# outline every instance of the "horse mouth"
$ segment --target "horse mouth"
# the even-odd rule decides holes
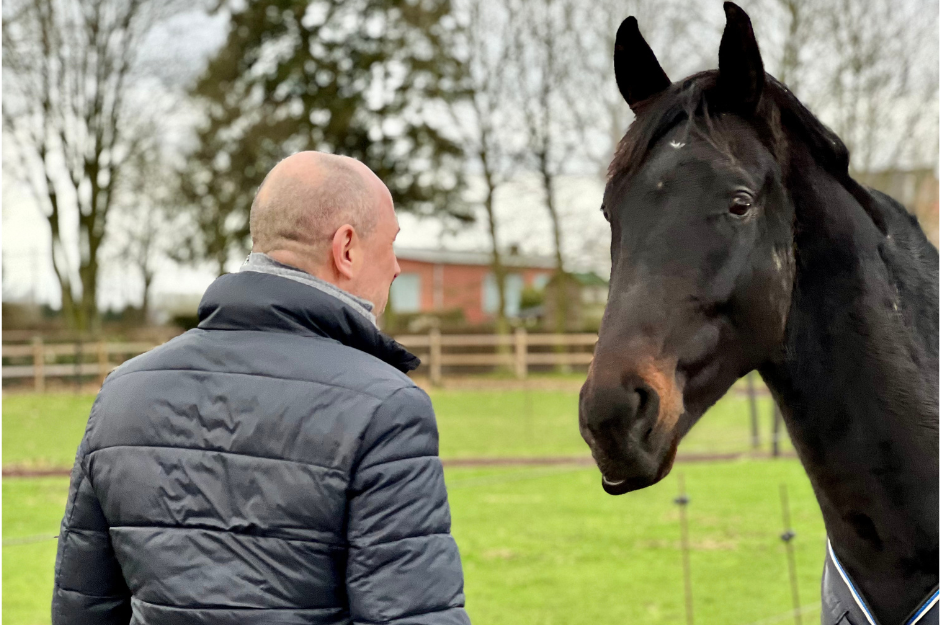
[[[630,473],[626,472],[609,459],[597,453],[594,453],[596,463],[601,472],[601,484],[604,491],[611,495],[620,495],[645,488],[656,484],[668,475],[674,463],[677,450],[677,440],[673,440],[670,445],[664,457],[657,463],[652,462],[653,458],[646,459],[645,467],[639,466],[634,462]]]
[[[606,476],[602,475],[602,488],[607,494],[616,496],[644,488],[652,484],[648,480],[641,478],[624,479],[617,481],[610,481]]]

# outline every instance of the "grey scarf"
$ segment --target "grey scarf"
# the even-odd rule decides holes
[[[338,299],[369,320],[376,327],[376,317],[373,313],[374,306],[371,302],[347,292],[332,284],[294,267],[279,262],[264,253],[251,253],[238,271],[248,271],[276,275],[301,283],[319,290]]]

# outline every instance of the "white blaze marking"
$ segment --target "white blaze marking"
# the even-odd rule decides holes
[[[679,149],[685,146],[687,144],[686,143],[674,141],[672,141],[668,144],[675,149]]]

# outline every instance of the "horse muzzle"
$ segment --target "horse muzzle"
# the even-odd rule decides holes
[[[610,494],[617,495],[644,488],[656,483],[668,474],[674,460],[679,437],[675,426],[682,411],[681,393],[674,388],[675,375],[664,376],[657,367],[657,375],[645,375],[634,373],[622,376],[612,384],[609,380],[602,383],[594,375],[590,376],[581,390],[579,406],[579,425],[582,436],[591,449],[595,461],[602,474],[602,487]],[[663,384],[668,378],[673,384]]]

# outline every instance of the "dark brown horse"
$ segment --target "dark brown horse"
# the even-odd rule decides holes
[[[580,395],[580,427],[601,471],[606,492],[620,494],[652,485],[669,473],[680,441],[706,410],[741,376],[758,369],[782,409],[787,428],[814,488],[833,549],[882,625],[901,623],[938,584],[938,255],[913,218],[897,202],[854,181],[848,174],[848,150],[784,86],[765,73],[749,19],[739,7],[726,2],[727,24],[719,50],[719,68],[671,83],[630,17],[617,33],[615,64],[618,87],[637,116],[612,161],[602,209],[612,228],[610,294],[591,371]]]

